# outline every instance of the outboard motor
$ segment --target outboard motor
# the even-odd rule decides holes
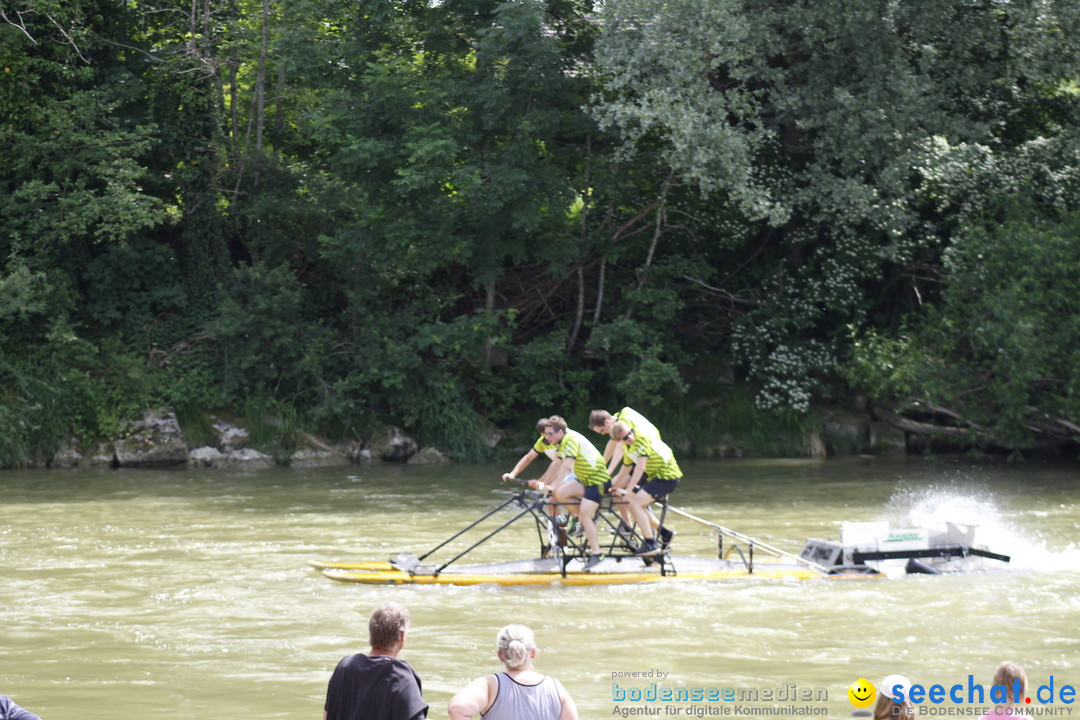
[[[924,562],[915,558],[910,558],[906,564],[905,571],[909,574],[926,574],[935,575],[940,574],[942,572]]]

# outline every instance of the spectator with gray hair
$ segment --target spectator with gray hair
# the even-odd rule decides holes
[[[454,696],[447,707],[450,720],[470,720],[480,714],[486,720],[577,720],[578,716],[574,701],[559,681],[553,677],[537,673],[532,667],[537,653],[533,632],[526,625],[510,624],[500,630],[496,639],[496,652],[498,659],[504,663],[506,671],[477,678]]]
[[[324,709],[324,720],[425,720],[428,707],[422,696],[420,678],[409,664],[396,657],[405,645],[409,622],[409,612],[401,603],[387,602],[377,608],[369,618],[369,637],[371,648],[368,654],[356,654],[343,658],[336,667],[329,682]]]

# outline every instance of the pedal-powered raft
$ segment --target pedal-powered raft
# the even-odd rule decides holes
[[[971,558],[1008,562],[1010,558],[972,545],[974,528],[965,531],[954,525],[943,536],[913,529],[890,533],[887,524],[873,523],[845,524],[842,543],[816,539],[808,540],[798,555],[724,527],[662,502],[657,503],[662,527],[669,513],[715,530],[717,541],[717,558],[704,558],[673,555],[665,544],[660,554],[642,558],[635,554],[643,540],[635,529],[627,530],[620,517],[618,500],[605,499],[595,518],[602,540],[603,560],[585,571],[584,566],[590,552],[584,538],[568,534],[552,515],[547,496],[524,487],[458,532],[421,555],[403,553],[387,561],[330,562],[310,561],[310,565],[332,580],[365,584],[508,585],[560,585],[569,586],[642,583],[678,580],[715,580],[741,578],[842,579],[885,577],[878,566],[889,563],[888,574],[895,574],[895,561],[907,562],[904,572],[933,573],[971,569],[962,563]],[[540,545],[539,557],[517,561],[464,563],[458,561],[496,535],[519,523],[535,525]],[[437,553],[499,514],[510,517],[446,560],[436,561]]]

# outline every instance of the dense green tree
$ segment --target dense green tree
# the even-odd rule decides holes
[[[142,100],[138,75],[131,70],[121,39],[125,37],[125,11],[114,3],[87,0],[61,3],[29,1],[4,4],[0,25],[0,284],[5,296],[0,306],[0,420],[0,458],[6,465],[48,459],[66,430],[102,431],[116,407],[130,407],[119,397],[138,395],[143,388],[127,375],[119,392],[110,391],[109,368],[120,372],[125,363],[110,364],[109,353],[88,325],[117,322],[124,312],[146,308],[169,293],[168,270],[147,277],[149,282],[119,282],[98,262],[113,253],[142,252],[155,243],[148,238],[167,221],[167,205],[144,189],[149,177],[143,162],[152,149],[154,128],[137,109]]]
[[[1000,225],[995,222],[965,229],[944,255],[949,279],[940,304],[915,320],[898,336],[869,331],[856,338],[850,377],[861,387],[872,388],[873,401],[888,405],[900,402],[924,424],[921,428],[910,422],[910,428],[987,446],[1001,446],[1016,450],[1069,439],[1080,435],[1080,356],[1075,351],[1080,339],[1080,212],[1063,213],[1051,220],[1046,210],[1019,203],[1010,206],[1012,219]]]
[[[583,100],[567,49],[575,39],[567,26],[571,3],[448,2],[439,4],[362,2],[347,5],[304,2],[285,6],[291,30],[282,37],[282,55],[288,78],[306,86],[310,103],[298,120],[318,152],[307,161],[323,169],[338,193],[334,225],[319,230],[321,279],[340,299],[339,327],[349,361],[348,377],[335,384],[358,409],[373,403],[391,415],[427,428],[445,424],[448,417],[506,413],[508,399],[493,391],[492,354],[514,320],[498,303],[508,267],[553,261],[566,266],[579,256],[569,214],[575,198],[571,176],[580,163],[574,149],[589,125],[576,106]],[[427,388],[410,397],[399,389],[409,378]],[[385,319],[387,307],[394,307],[396,319]]]
[[[871,395],[880,407],[932,407],[961,434],[1014,447],[1076,431],[1076,375],[1068,349],[1075,335],[1075,211],[1080,207],[1077,57],[1079,9],[1062,2],[887,2],[718,0],[513,0],[231,0],[227,2],[21,0],[0,3],[0,465],[47,459],[65,432],[114,436],[136,408],[166,402],[194,421],[207,410],[231,409],[262,423],[275,452],[289,454],[289,428],[304,425],[342,439],[361,437],[387,419],[468,459],[482,457],[481,417],[503,424],[535,411],[573,414],[629,401],[696,428],[683,394],[691,383],[713,392],[732,369],[755,389],[758,409],[747,411],[737,390],[726,395],[743,413],[801,412],[839,387],[837,362],[850,389]],[[1009,333],[1050,339],[1003,348]],[[711,414],[712,428],[734,427]]]
[[[1067,208],[1076,206],[1077,135],[1074,102],[1062,110],[1060,87],[1075,78],[1078,12],[1072,3],[929,2],[853,4],[845,1],[764,3],[752,0],[633,0],[603,4],[598,58],[609,90],[596,106],[603,123],[619,129],[630,146],[660,143],[669,166],[682,178],[723,201],[741,218],[717,228],[717,242],[743,254],[746,271],[731,275],[723,289],[736,297],[749,291],[755,300],[734,326],[733,348],[750,378],[760,382],[759,405],[807,409],[817,386],[843,354],[842,328],[892,319],[935,294],[920,269],[936,268],[954,230],[979,209],[978,187],[1055,180],[1047,192]]]
[[[164,205],[142,189],[148,175],[142,162],[151,149],[153,128],[131,110],[139,101],[138,80],[126,66],[123,54],[105,34],[122,26],[121,14],[112,3],[87,1],[60,4],[25,2],[6,9],[0,29],[0,163],[0,255],[14,277],[27,271],[42,281],[36,284],[39,310],[53,316],[78,310],[76,285],[87,263],[104,251],[142,237],[164,222]]]

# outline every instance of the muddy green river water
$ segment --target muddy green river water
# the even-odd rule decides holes
[[[448,698],[474,676],[497,669],[492,646],[497,629],[511,621],[532,625],[540,647],[537,669],[560,677],[577,702],[582,717],[853,716],[846,690],[853,682],[898,673],[927,688],[941,684],[946,699],[920,703],[921,715],[977,717],[990,704],[973,695],[972,684],[989,686],[996,664],[1008,658],[1027,668],[1032,715],[1080,715],[1065,689],[1080,686],[1080,475],[1076,468],[950,460],[849,458],[824,461],[727,461],[682,463],[687,476],[672,502],[687,511],[797,553],[806,537],[838,538],[842,521],[886,520],[904,528],[950,521],[977,524],[979,541],[1013,558],[1008,567],[969,574],[856,581],[751,579],[581,588],[421,587],[366,586],[333,582],[307,566],[307,560],[379,559],[428,549],[506,497],[500,466],[374,466],[311,470],[277,469],[248,474],[197,470],[141,471],[11,471],[0,474],[0,691],[47,720],[160,720],[180,718],[321,718],[327,679],[341,656],[366,649],[366,616],[378,603],[393,598],[409,606],[413,625],[403,657],[421,674],[432,717],[445,717]],[[679,554],[715,555],[715,538],[706,527],[674,519]],[[535,530],[501,535],[480,553],[486,557],[527,557],[535,552]]]

